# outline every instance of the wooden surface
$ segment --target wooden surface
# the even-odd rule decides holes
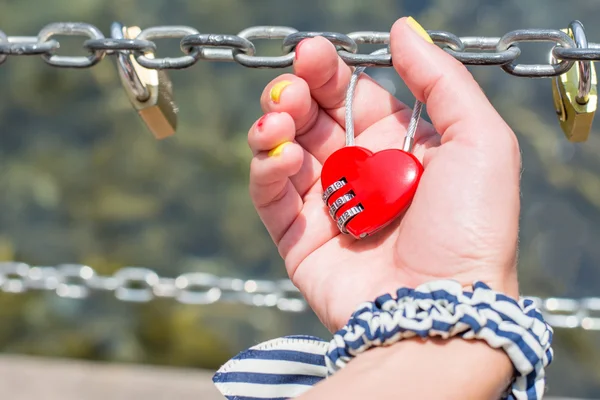
[[[213,374],[209,371],[151,367],[135,365],[109,364],[3,355],[0,360],[0,399],[15,400],[164,400],[170,399],[184,400],[188,399],[201,400],[220,400],[224,399],[214,387],[211,378]]]

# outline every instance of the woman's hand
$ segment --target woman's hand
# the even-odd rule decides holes
[[[475,279],[483,281],[495,289],[517,298],[516,258],[520,201],[520,153],[515,135],[497,113],[465,67],[431,42],[414,20],[403,18],[391,30],[391,50],[394,67],[416,98],[425,103],[433,125],[421,121],[416,137],[415,154],[423,164],[424,172],[412,204],[405,215],[374,236],[361,240],[340,234],[321,199],[320,169],[328,156],[344,145],[344,99],[352,70],[338,57],[333,45],[324,38],[305,39],[296,49],[295,74],[282,75],[268,85],[260,99],[265,115],[249,130],[249,144],[254,154],[250,176],[250,193],[259,214],[284,259],[288,274],[324,324],[333,332],[344,326],[357,305],[404,286],[414,287],[432,279],[451,278],[469,287]],[[375,151],[402,146],[411,111],[367,76],[362,76],[357,87],[354,109],[357,145]]]

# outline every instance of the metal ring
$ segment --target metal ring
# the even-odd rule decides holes
[[[175,279],[175,286],[179,292],[176,296],[176,300],[185,304],[210,304],[214,303],[220,299],[222,295],[221,289],[217,287],[220,279],[210,274],[200,273],[185,273]]]
[[[132,92],[138,101],[143,102],[150,98],[150,93],[146,86],[141,81],[137,74],[130,58],[130,53],[117,52],[117,61],[119,70],[129,85]],[[111,38],[117,40],[124,40],[124,25],[118,22],[114,22],[111,26]]]
[[[353,53],[342,49],[338,50],[338,54],[347,65],[353,66],[376,67],[392,67],[392,60],[389,48],[390,34],[387,32],[363,31],[365,32],[354,32],[347,34],[357,45],[362,44],[386,45],[386,47],[370,54]]]
[[[581,104],[586,104],[589,99],[589,94],[591,90],[592,81],[591,76],[591,61],[578,61],[579,74],[578,91],[576,101]],[[577,48],[587,48],[588,44],[583,25],[579,20],[575,20],[570,23],[569,28]]]
[[[386,50],[385,54],[356,54],[343,50],[339,50],[338,54],[345,63],[350,66],[377,67],[390,67],[393,65],[391,55],[387,49],[381,49]]]
[[[530,29],[523,29],[509,32],[500,39],[496,47],[497,51],[505,51],[513,45],[519,42],[553,42],[558,43],[566,48],[570,48],[575,47],[575,43],[568,35],[561,31],[557,30],[538,29],[534,30]],[[540,77],[549,77],[561,75],[570,69],[574,62],[566,60],[562,60],[557,64],[545,64],[523,65],[516,63],[516,61],[502,65],[501,68],[508,73],[517,76]]]
[[[467,37],[459,37],[464,46],[463,50],[472,49],[492,51],[496,51],[498,43],[501,39],[500,37],[482,37],[480,36],[476,37]]]
[[[460,52],[447,48],[443,50],[465,65],[503,65],[515,61],[520,56],[521,52],[520,48],[513,46],[506,50],[498,52],[487,53],[477,52],[470,52],[466,51]]]
[[[168,57],[162,58],[151,58],[139,53],[136,54],[136,60],[143,67],[151,69],[180,69],[187,68],[195,64],[200,57],[200,50],[197,48],[192,48],[188,54],[183,56],[172,58]],[[169,38],[183,38],[189,35],[195,35],[199,33],[196,29],[185,26],[159,26],[145,29],[140,33],[136,39],[147,40]]]
[[[38,34],[38,42],[41,43],[47,42],[52,36],[59,35],[65,35],[72,36],[85,35],[92,39],[103,39],[104,37],[102,33],[99,29],[92,25],[84,23],[52,23],[44,27]],[[90,56],[61,56],[45,53],[40,55],[47,64],[57,67],[76,68],[87,68],[95,65],[103,59],[105,52],[101,50],[91,52]]]
[[[147,268],[135,267],[124,267],[113,275],[118,284],[115,290],[114,294],[117,299],[130,302],[148,302],[154,297],[153,290],[154,286],[158,283],[159,279],[157,273]],[[144,287],[142,288],[134,288],[128,286],[136,284]]]
[[[0,46],[2,46],[2,43],[8,43],[8,38],[6,34],[2,31],[0,29]],[[7,57],[7,55],[0,52],[0,64],[1,64],[6,61]]]
[[[7,38],[7,43],[2,43],[1,36],[0,37],[0,57],[10,55],[37,55],[50,53],[58,49],[60,46],[59,42],[55,40],[50,40],[43,43],[38,43],[37,38],[35,37],[30,38],[29,42],[25,41],[25,38],[15,38],[17,39]],[[3,61],[0,58],[0,63]]]
[[[64,264],[56,267],[57,271],[57,279],[58,283],[55,290],[58,296],[68,298],[80,299],[85,298],[89,295],[89,289],[87,282],[94,277],[95,271],[90,267],[86,265],[70,264]]]
[[[234,60],[245,67],[252,68],[286,68],[293,65],[295,54],[292,53],[281,56],[254,56],[247,55],[241,52],[233,53]],[[239,32],[237,36],[251,41],[257,39],[282,39],[298,31],[294,28],[282,26],[254,26]]]
[[[446,48],[444,50],[465,65],[502,65],[516,60],[522,52],[518,46],[512,46],[503,51],[496,51],[497,45],[500,40],[500,37],[461,37],[460,39],[464,46],[463,51],[457,51]],[[492,51],[488,53],[482,52],[470,52],[471,49],[486,51]]]
[[[559,81],[556,77],[552,79],[553,91],[556,90],[556,93],[560,95],[556,96],[553,93],[553,102],[556,114],[557,114],[559,121],[566,121],[566,108],[564,103],[561,98]],[[554,55],[552,50],[549,54],[549,62],[552,64],[556,64],[557,60]],[[554,45],[554,50],[556,47]]]
[[[583,48],[563,48],[559,46],[555,46],[552,50],[552,52],[556,59],[564,60],[581,61],[600,61],[600,49],[591,47]]]
[[[443,44],[449,46],[452,50],[457,51],[464,51],[464,45],[459,37],[449,32],[443,31],[438,31],[432,30],[427,32],[435,44]]]
[[[28,289],[27,282],[28,284],[28,274],[30,270],[30,266],[24,263],[0,262],[0,290],[5,292],[14,293],[19,293],[26,292]]]
[[[297,32],[287,36],[283,42],[283,51],[287,53],[291,52],[295,47],[298,44],[303,40],[307,38],[313,38],[319,36],[324,37],[332,43],[351,53],[356,53],[358,46],[355,41],[346,35],[340,33],[330,32]]]
[[[197,34],[184,37],[181,41],[180,47],[185,53],[189,53],[194,49],[199,49],[200,58],[213,61],[234,61],[234,54],[239,53],[244,53],[249,56],[254,56],[255,52],[254,44],[250,41],[235,35],[223,34]]]
[[[156,51],[156,45],[154,42],[145,40],[117,38],[113,36],[112,38],[98,39],[88,40],[84,42],[83,47],[92,51],[100,50],[108,52],[121,51]],[[111,34],[112,32],[112,26],[111,28]]]
[[[362,44],[388,45],[390,41],[390,32],[365,31],[360,31],[356,32],[353,32],[346,35],[359,45]]]

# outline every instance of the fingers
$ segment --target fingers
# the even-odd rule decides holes
[[[288,271],[292,276],[296,267],[307,255],[339,233],[327,215],[321,199],[321,189],[318,183],[321,171],[321,165],[317,159],[295,142],[296,127],[290,114],[273,112],[265,115],[255,123],[249,132],[248,141],[254,156],[250,169],[250,195],[260,217],[278,248],[281,255],[285,258]]]
[[[258,213],[274,242],[278,244],[281,239],[302,209],[303,201],[288,177],[298,169],[302,162],[302,150],[297,144],[288,143],[279,155],[271,157],[264,153],[259,154],[253,158],[250,168],[250,195]]]
[[[352,71],[338,56],[334,46],[327,40],[321,37],[303,40],[296,48],[296,58],[294,66],[296,75],[288,74],[279,77],[268,85],[261,96],[261,105],[265,112],[281,111],[289,113],[295,121],[297,129],[296,140],[322,163],[330,155],[345,144],[345,112],[344,107],[346,91]],[[374,123],[394,114],[399,114],[409,109],[376,83],[365,75],[360,79],[356,89],[354,107],[355,132],[357,136]]]
[[[285,177],[290,179],[298,194],[302,197],[307,193],[309,189],[315,185],[319,178],[321,171],[321,164],[309,153],[295,142],[294,147],[300,147],[302,153],[299,160],[294,158],[296,154],[295,151],[289,155],[287,152],[292,150],[287,149],[285,154],[279,154],[279,150],[284,149],[280,145],[295,141],[295,125],[293,120],[289,114],[285,113],[274,113],[266,114],[258,120],[250,130],[248,136],[248,143],[255,157],[256,161],[260,166],[265,165],[270,166],[288,166],[290,169],[284,171],[288,174]],[[276,160],[285,159],[282,161],[274,162],[268,157],[269,152],[273,152],[280,156]],[[271,177],[266,170],[265,180]],[[298,163],[299,161],[301,166],[298,169]],[[267,196],[266,201],[270,201]]]
[[[325,161],[329,155],[344,145],[344,130],[328,115],[323,111],[312,97],[307,83],[299,77],[289,74],[285,74],[272,81],[265,89],[261,97],[261,104],[264,112],[284,112],[290,115],[295,123],[296,129],[295,137],[297,141],[301,145],[321,163]]]
[[[295,48],[296,56],[294,66],[295,74],[306,81],[310,89],[311,95],[316,101],[340,126],[345,127],[344,110],[346,92],[353,70],[339,57],[333,44],[323,37],[317,37],[310,39],[305,39]],[[408,108],[368,76],[363,74],[357,85],[354,102],[355,120],[355,134],[359,135],[368,127],[385,117],[402,110]]]
[[[514,135],[492,106],[483,92],[466,67],[435,45],[427,41],[428,35],[423,31],[425,38],[418,33],[412,26],[410,19],[402,18],[395,23],[391,31],[390,45],[394,67],[411,91],[418,99],[427,104],[427,111],[436,130],[443,135],[442,142],[458,139],[470,144],[479,143],[493,148],[500,143],[510,144]],[[490,125],[497,129],[481,129]],[[507,142],[507,137],[513,137]]]
[[[260,101],[262,109],[265,113],[274,112],[286,112],[293,118],[296,128],[299,132],[303,132],[309,129],[316,121],[318,109],[318,105],[311,97],[310,91],[308,86],[304,80],[292,74],[283,74],[272,81],[266,86],[262,93]]]
[[[293,120],[288,113],[271,112],[263,115],[250,129],[248,135],[248,144],[254,155],[256,155],[261,152],[269,151],[286,142],[292,142],[295,138],[295,125]]]
[[[275,243],[278,244],[302,210],[303,202],[302,197],[318,179],[320,171],[320,164],[298,144],[294,142],[295,126],[291,117],[284,113],[272,113],[264,116],[252,126],[248,136],[248,141],[254,155],[250,168],[250,195],[259,215]]]

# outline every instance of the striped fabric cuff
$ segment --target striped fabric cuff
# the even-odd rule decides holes
[[[518,302],[508,296],[495,292],[482,282],[474,282],[473,292],[464,292],[460,283],[452,280],[431,281],[414,289],[399,289],[395,299],[388,295],[381,296],[373,302],[364,303],[355,311],[347,325],[335,334],[325,355],[329,375],[342,368],[355,356],[373,347],[390,345],[400,340],[416,336],[449,338],[455,336],[470,340],[475,339],[484,341],[493,348],[502,348],[510,358],[518,374],[506,398],[520,400],[541,400],[545,389],[545,367],[551,363],[553,355],[551,345],[553,330],[543,319],[539,310],[535,309],[533,301],[524,298]]]
[[[328,375],[325,363],[325,354],[329,343],[319,338],[308,336],[289,336],[268,341],[255,346],[237,355],[217,371],[213,378],[215,385],[228,400],[280,400],[298,397]]]
[[[502,294],[493,291],[485,284],[476,281],[473,292],[463,292],[462,286],[456,281],[444,280],[430,282],[413,289],[398,289],[396,299],[389,295],[381,296],[374,301],[361,304],[354,313],[347,325],[335,334],[333,340],[329,343],[312,336],[290,336],[265,342],[240,353],[218,370],[213,379],[216,386],[228,400],[280,400],[294,398],[304,393],[318,382],[342,368],[357,355],[375,346],[390,345],[400,340],[414,336],[447,338],[458,336],[468,340],[483,340],[494,348],[502,348],[510,358],[517,372],[514,382],[507,395],[507,399],[522,400],[541,400],[545,389],[545,367],[551,363],[553,355],[551,347],[552,330],[530,299],[523,299],[518,302]]]

